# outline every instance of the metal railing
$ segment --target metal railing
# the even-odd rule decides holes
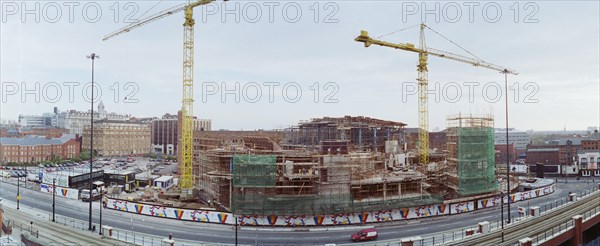
[[[477,225],[473,225],[445,232],[430,234],[418,237],[408,237],[400,239],[386,240],[382,240],[378,242],[367,243],[360,244],[363,245],[379,246],[390,245],[399,245],[403,239],[418,239],[413,241],[413,246],[428,246],[441,245],[469,237],[466,232],[469,230],[473,230],[476,236],[479,229]],[[534,245],[541,240],[549,239],[563,232],[573,226],[573,220],[569,220],[564,223],[561,223],[545,232],[532,237],[534,241]],[[543,214],[570,204],[567,197],[565,198],[560,198],[550,202],[545,203],[544,206],[537,205],[540,207],[540,216]],[[489,233],[502,229],[502,221],[496,220],[489,223],[490,228]],[[592,188],[576,194],[577,200],[588,196],[597,190],[597,188]],[[535,217],[529,216],[516,218],[511,224],[504,223],[505,228],[509,225],[514,225]],[[600,213],[600,207],[595,209],[584,214],[584,220],[593,216],[597,213]],[[535,240],[537,236],[539,240]]]
[[[168,235],[160,236],[142,233],[113,227],[111,231],[105,230],[102,232],[104,237],[111,238],[128,243],[146,246],[161,246],[163,240],[168,238]],[[88,231],[88,221],[80,220],[64,216],[56,215],[55,222],[73,229],[76,229],[84,231]],[[197,241],[186,240],[173,238],[175,246],[208,245],[232,245],[230,244],[226,244],[210,242],[205,243]],[[98,234],[102,228],[94,228],[96,229],[89,233],[94,233]],[[103,224],[106,226],[110,226],[110,224]]]
[[[26,181],[26,178],[21,178],[20,182],[19,180],[18,182],[17,178],[6,178],[2,177],[1,179],[0,177],[0,182],[1,182],[14,185],[17,186],[17,185],[21,187],[20,188],[30,189],[31,190],[35,190],[39,191],[39,184],[30,181]]]
[[[557,226],[555,226],[550,229],[531,237],[533,245],[539,244],[562,234],[574,228],[574,223],[573,219],[570,219],[562,223]],[[584,222],[596,216],[599,216],[600,212],[600,206],[596,206],[591,210],[585,212],[582,216]]]

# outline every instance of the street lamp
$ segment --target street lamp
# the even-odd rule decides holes
[[[92,194],[93,185],[92,184],[93,160],[93,153],[94,155],[93,146],[93,137],[94,105],[94,71],[95,59],[101,58],[94,53],[86,57],[92,60],[92,71],[91,78],[92,76],[91,85],[91,106],[90,137],[90,159],[89,186],[90,198],[91,198]],[[92,231],[92,199],[89,200],[89,225],[88,230]]]
[[[503,201],[504,196],[503,192],[500,192],[501,211],[501,230],[502,242],[504,242],[504,205]]]
[[[56,187],[56,178],[53,178],[53,195],[52,212],[52,222],[55,222],[55,203]]]
[[[100,200],[99,217],[99,235],[103,235],[102,228],[102,219],[103,201],[103,191],[104,187],[103,185],[99,187],[100,191]]]
[[[19,210],[20,198],[21,200],[20,191],[20,178],[21,177],[17,176],[18,184],[17,189],[18,187],[17,192],[17,210]]]
[[[236,216],[234,214],[233,218],[235,219],[235,245],[237,246],[238,244],[238,220]]]
[[[507,195],[510,195],[510,171],[509,150],[509,136],[508,109],[508,88],[507,84],[508,84],[507,80],[508,70],[505,69],[503,72],[505,76],[505,93],[506,91],[505,100],[505,115],[506,137],[506,161],[507,183]],[[510,205],[510,199],[508,199],[507,202],[507,210],[508,222],[509,224],[511,220]]]

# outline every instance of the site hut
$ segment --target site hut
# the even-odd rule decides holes
[[[134,172],[126,170],[117,170],[111,169],[113,170],[106,170],[104,173],[104,182],[110,187],[118,186],[122,186],[125,192],[133,192],[137,188],[136,184],[135,179],[136,174]]]
[[[162,189],[168,189],[174,185],[174,181],[173,176],[163,176],[154,180],[154,187],[156,187]]]
[[[161,176],[157,175],[153,175],[146,172],[142,172],[142,173],[135,174],[135,183],[136,187],[141,188],[148,186],[152,186],[153,184],[154,179],[155,179]]]
[[[56,179],[56,185],[60,187],[75,189],[80,191],[83,189],[89,189],[89,178],[90,176],[89,169],[76,168],[71,171],[47,172],[43,172],[42,179],[42,183],[50,185],[54,184],[53,183],[53,179]],[[98,169],[94,169],[92,173],[92,182],[99,181],[103,181],[104,171]]]

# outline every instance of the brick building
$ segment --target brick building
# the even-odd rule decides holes
[[[94,150],[97,155],[102,156],[120,156],[143,155],[149,153],[151,149],[151,141],[149,124],[134,120],[125,121],[105,120],[94,121]],[[82,142],[82,146],[83,150],[90,150],[90,127],[85,127]]]
[[[180,124],[179,123],[180,113],[176,115],[165,114],[161,119],[155,119],[150,122],[151,134],[151,143],[153,152],[169,155],[174,155],[177,153],[177,149],[180,133],[178,130]],[[197,119],[195,116],[193,120],[194,131],[211,131],[211,120],[205,119]]]
[[[19,135],[22,136],[30,135],[41,136],[45,136],[53,138],[58,138],[65,134],[69,133],[69,130],[63,128],[47,127],[40,127],[28,128],[22,127],[19,131]]]
[[[36,136],[30,135],[20,138],[0,138],[0,160],[3,162],[42,162],[57,158],[64,159],[75,158],[79,157],[81,140],[78,136],[71,134],[66,134],[58,138],[53,138],[42,136]]]
[[[448,141],[447,136],[447,132],[445,129],[444,131],[436,132],[430,132],[429,135],[429,141],[431,150],[432,149],[437,149],[438,151],[442,151],[447,150],[447,143]]]
[[[581,143],[580,150],[588,151],[589,150],[600,150],[600,140],[598,139],[584,139],[586,140],[581,140]]]
[[[540,163],[545,165],[549,164],[556,165],[560,164],[560,152],[559,148],[554,147],[554,148],[550,147],[548,148],[543,148],[529,149],[527,153],[526,159],[526,163],[531,164],[535,164]]]
[[[0,128],[0,137],[22,137],[30,135],[37,136],[43,136],[53,138],[60,138],[63,134],[67,134],[69,132],[67,129],[52,127],[14,127],[6,128],[2,127],[4,128]]]
[[[495,162],[496,164],[507,163],[506,152],[506,144],[495,144],[494,148],[495,150]],[[509,157],[508,161],[511,163],[514,163],[518,157],[516,154],[517,153],[514,143],[513,145],[512,143],[508,145],[508,153]]]
[[[436,132],[429,132],[429,145],[430,149],[437,149],[437,151],[444,151],[448,150],[447,144],[448,140],[447,135],[447,130]],[[406,128],[406,139],[407,147],[409,150],[417,148],[418,140],[418,128]]]
[[[526,160],[528,160],[531,150],[536,149],[556,149],[558,153],[558,160],[556,164],[565,165],[572,165],[580,145],[580,140],[574,140],[568,140],[564,141],[564,144],[554,145],[528,145],[527,148]],[[530,163],[529,160],[525,162]]]

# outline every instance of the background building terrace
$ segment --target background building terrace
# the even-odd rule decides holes
[[[101,120],[106,119],[112,121],[123,121],[128,120],[133,116],[126,114],[108,113],[105,109],[103,102],[101,101],[97,107],[97,111],[92,112],[91,110],[85,111],[87,112],[81,111],[71,110],[63,112],[59,112],[55,109],[57,116],[56,122],[58,127],[68,129],[70,134],[78,134],[82,135],[85,127],[89,127],[91,120],[91,115],[94,114],[94,120]]]
[[[151,145],[150,128],[148,124],[140,122],[134,119],[126,121],[121,121],[104,119],[94,122],[94,152],[100,156],[119,156],[142,155],[149,153]],[[89,151],[90,149],[90,126],[85,127],[82,142],[83,148],[81,149]]]
[[[526,149],[527,145],[530,144],[530,137],[528,132],[524,131],[520,131],[513,128],[509,128],[508,135],[509,140],[509,144],[513,144],[515,149]],[[496,128],[494,132],[495,138],[495,145],[506,145],[506,128]]]
[[[57,126],[57,122],[56,113],[46,113],[42,115],[24,115],[20,114],[18,117],[18,121],[21,126],[28,127],[53,127]]]
[[[168,155],[174,155],[178,153],[178,145],[180,133],[179,128],[179,118],[180,113],[177,115],[173,115],[166,113],[168,114],[163,115],[161,119],[154,119],[150,121],[151,133],[151,139],[152,149],[154,153],[160,153]],[[207,119],[199,119],[194,116],[193,123],[195,132],[202,131],[211,131],[211,120]]]
[[[73,134],[66,134],[58,138],[52,138],[44,136],[35,136],[31,135],[20,138],[0,138],[0,147],[2,150],[0,153],[0,159],[3,162],[40,162],[47,161],[58,158],[63,159],[75,158],[79,157],[81,139],[77,136]]]

